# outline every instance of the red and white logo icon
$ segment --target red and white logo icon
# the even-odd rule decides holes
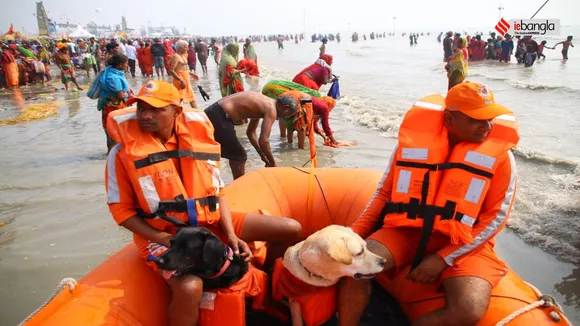
[[[502,18],[501,18],[495,27],[495,30],[498,31],[501,36],[503,36],[507,33],[511,26],[507,21]]]

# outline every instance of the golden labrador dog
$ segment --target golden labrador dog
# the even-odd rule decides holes
[[[287,249],[283,259],[283,265],[290,273],[303,282],[313,286],[324,287],[335,285],[342,277],[365,278],[371,278],[382,270],[386,263],[385,259],[369,251],[364,240],[349,228],[337,225],[331,225],[314,233],[305,240]],[[302,326],[303,322],[300,304],[288,297],[293,326]]]

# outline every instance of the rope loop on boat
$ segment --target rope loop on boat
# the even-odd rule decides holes
[[[49,298],[40,306],[21,322],[18,326],[24,326],[26,322],[27,322],[39,312],[47,305],[63,290],[65,286],[68,286],[69,292],[72,293],[76,286],[78,282],[73,278],[63,278],[60,282],[55,289]]]
[[[537,308],[541,308],[556,307],[556,310],[550,312],[549,316],[553,321],[558,322],[563,319],[567,325],[573,326],[569,320],[568,320],[564,314],[561,306],[553,296],[549,295],[542,294],[535,286],[527,282],[525,282],[535,293],[539,300],[532,303],[515,311],[497,323],[496,326],[502,326],[506,325],[517,317]]]

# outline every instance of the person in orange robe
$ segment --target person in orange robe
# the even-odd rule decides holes
[[[143,66],[143,74],[146,76],[153,76],[153,57],[151,53],[150,43],[145,43],[145,47],[139,50],[142,54]]]

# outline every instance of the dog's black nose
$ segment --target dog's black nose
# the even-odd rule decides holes
[[[158,257],[153,261],[158,265],[163,265],[165,262],[164,258],[162,257]]]

